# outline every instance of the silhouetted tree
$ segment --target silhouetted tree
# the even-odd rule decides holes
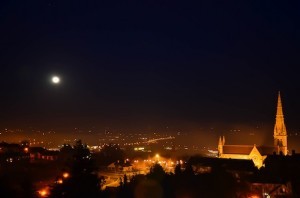
[[[25,147],[29,147],[30,145],[30,141],[28,140],[22,140],[20,144],[22,148],[23,147],[24,148]]]
[[[182,174],[181,167],[181,165],[179,164],[177,164],[174,171],[176,176],[178,176]]]
[[[36,196],[35,187],[34,189],[32,178],[28,175],[27,174],[20,176],[21,175],[11,174],[5,174],[0,176],[0,197],[11,198],[17,197],[28,198],[35,198]]]
[[[127,185],[128,183],[128,179],[126,174],[124,174],[124,180],[123,178],[124,182],[124,185]]]
[[[101,164],[102,163],[103,165],[107,165],[114,162],[119,161],[123,161],[124,159],[124,153],[117,144],[109,144],[104,146],[99,153],[99,155],[97,157]]]
[[[58,162],[62,163],[60,164],[70,163],[73,159],[74,154],[74,150],[72,146],[69,144],[63,144],[63,145],[60,150],[58,157]]]
[[[194,175],[194,171],[192,165],[189,163],[188,163],[185,168],[184,173],[183,171],[184,175],[190,176],[193,176]]]
[[[64,179],[63,183],[59,183],[55,185],[51,193],[51,197],[59,198],[62,197],[99,197],[100,193],[100,189],[102,182],[102,178],[98,178],[97,173],[97,169],[91,157],[90,152],[86,145],[82,144],[81,139],[75,143],[74,148],[74,153],[73,160],[70,167],[69,166],[70,171],[70,175],[68,178]]]
[[[212,192],[214,192],[214,194],[212,195],[220,197],[221,196],[225,198],[228,197],[228,198],[233,197],[235,196],[236,186],[236,182],[233,176],[222,167],[218,166],[214,167],[210,176],[211,187],[208,189]]]
[[[150,171],[148,175],[146,176],[149,178],[157,181],[160,182],[162,181],[166,174],[163,168],[160,164],[157,163],[153,165],[150,169]]]

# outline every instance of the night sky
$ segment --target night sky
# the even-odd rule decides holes
[[[183,1],[95,1],[51,0],[11,1],[7,0],[0,3],[0,63],[1,67],[0,89],[0,127],[19,127],[32,126],[48,128],[89,127],[89,126],[110,127],[127,131],[133,130],[156,129],[168,127],[182,130],[200,126],[273,125],[275,121],[277,93],[281,90],[287,129],[298,130],[300,117],[300,82],[298,69],[300,64],[300,9],[299,2],[265,0],[251,1],[198,1],[194,3]],[[57,85],[52,84],[50,79],[53,74],[61,77],[61,83]]]

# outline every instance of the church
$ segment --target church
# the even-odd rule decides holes
[[[267,156],[268,155],[275,154],[273,153],[286,155],[288,154],[287,143],[287,133],[284,121],[284,117],[283,113],[281,97],[279,91],[278,96],[277,109],[275,125],[274,130],[274,146],[267,146],[247,145],[226,145],[224,136],[219,138],[218,149],[218,154],[219,158],[236,159],[240,159],[253,160],[255,166],[259,168],[263,166],[263,163]]]

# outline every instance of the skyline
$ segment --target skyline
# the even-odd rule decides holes
[[[246,1],[235,0],[229,1],[148,1],[46,0],[1,0],[0,5],[0,182],[1,197],[55,198],[72,197],[158,197],[300,197],[300,143],[300,94],[299,71],[300,59],[300,2],[262,0]]]
[[[287,130],[299,131],[298,125],[300,106],[299,84],[296,69],[300,62],[298,58],[299,46],[298,4],[267,2],[230,2],[223,4],[212,2],[201,2],[182,5],[178,0],[171,3],[162,2],[158,5],[149,2],[129,3],[122,2],[114,4],[89,1],[77,4],[66,1],[31,2],[27,3],[21,1],[17,4],[2,2],[0,21],[3,25],[0,35],[0,60],[2,75],[0,79],[1,98],[0,106],[1,112],[0,127],[26,127],[30,126],[48,129],[58,129],[95,126],[101,128],[109,127],[124,131],[172,128],[182,130],[197,129],[202,126],[207,127],[230,128],[234,126],[261,126],[273,127],[275,121],[276,95],[281,90]],[[62,82],[54,86],[50,80],[53,75],[58,75]]]

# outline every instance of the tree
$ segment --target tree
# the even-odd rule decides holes
[[[179,164],[177,164],[174,171],[176,176],[178,176],[182,174],[181,167],[181,165]]]
[[[99,163],[101,163],[101,165],[107,165],[111,163],[115,162],[119,160],[119,161],[123,161],[125,157],[124,158],[124,153],[117,144],[107,144],[109,145],[105,145],[101,150],[98,156]]]
[[[192,166],[189,162],[186,166],[185,171],[184,169],[184,174],[187,176],[193,176],[194,175],[194,171]]]
[[[30,141],[28,140],[23,140],[23,142],[22,140],[20,144],[22,148],[27,147],[31,146],[30,145]]]
[[[64,178],[62,182],[57,183],[54,187],[51,193],[51,197],[57,197],[55,198],[66,197],[99,197],[101,184],[103,184],[103,178],[98,178],[97,173],[97,169],[94,163],[93,159],[91,159],[91,155],[89,150],[85,144],[82,144],[81,140],[78,140],[73,147],[74,153],[71,164],[68,168],[70,171],[69,176]]]
[[[163,168],[160,164],[157,163],[153,165],[150,169],[150,171],[148,175],[147,174],[148,178],[150,178],[159,182],[161,182],[164,178],[166,174]]]

